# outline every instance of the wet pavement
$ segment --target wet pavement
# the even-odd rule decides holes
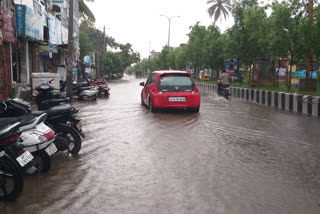
[[[59,155],[54,159],[50,172],[34,176],[25,176],[25,187],[21,196],[15,203],[0,203],[0,213],[24,214],[29,213],[75,213],[79,214],[90,213],[110,213],[114,214],[133,213],[177,213],[254,214],[258,213],[271,214],[291,214],[295,213],[320,214],[320,120],[234,99],[230,102],[213,94],[201,94],[201,106],[199,114],[176,111],[162,112],[153,114],[140,104],[140,81],[145,79],[126,78],[109,83],[111,95],[109,99],[100,99],[96,102],[77,102],[73,104],[82,110],[79,115],[82,119],[86,136],[79,157]]]

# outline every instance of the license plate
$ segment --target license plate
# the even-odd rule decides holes
[[[49,156],[51,156],[58,151],[57,148],[53,142],[52,144],[45,149],[45,150]]]
[[[25,151],[23,154],[16,158],[16,159],[22,168],[24,166],[31,161],[34,157],[29,151]]]
[[[185,97],[169,97],[169,101],[183,102],[185,101]]]

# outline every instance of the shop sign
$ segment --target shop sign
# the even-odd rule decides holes
[[[0,5],[0,11],[3,11],[4,20],[4,24],[2,28],[0,28],[2,35],[4,41],[10,43],[14,43],[15,41],[14,21],[14,17],[13,12],[7,9]]]
[[[77,68],[73,68],[72,71],[74,80],[75,79],[77,79],[78,68],[77,70]]]
[[[39,45],[39,52],[48,52],[48,45]]]
[[[50,44],[49,45],[48,51],[54,53],[58,53],[58,47],[56,45]]]
[[[18,34],[24,36],[25,36],[42,41],[43,39],[43,32],[44,20],[42,16],[37,12],[32,9],[27,7],[24,5],[15,5],[16,21],[16,29]]]

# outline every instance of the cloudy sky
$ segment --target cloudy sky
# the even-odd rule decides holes
[[[169,22],[167,18],[160,15],[165,15],[169,17],[176,16],[181,16],[172,18],[171,23],[170,46],[176,47],[183,43],[185,43],[189,40],[187,35],[190,31],[189,27],[199,21],[201,25],[209,26],[212,22],[207,12],[207,0],[121,0],[96,0],[92,3],[86,2],[88,6],[92,11],[96,18],[96,27],[102,30],[104,25],[106,28],[106,34],[112,36],[117,42],[124,43],[128,43],[132,44],[134,50],[140,53],[144,59],[149,56],[149,50],[161,51],[162,47],[166,45],[168,41],[168,30]],[[217,22],[219,28],[223,31],[232,25],[233,21],[230,17],[230,19]]]

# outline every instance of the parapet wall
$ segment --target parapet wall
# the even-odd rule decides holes
[[[290,93],[269,91],[253,89],[242,88],[236,87],[230,87],[231,97],[237,98],[251,102],[276,108],[286,111],[300,113],[320,118],[320,96],[313,96],[294,94]],[[197,86],[201,92],[212,93],[217,93],[217,85],[208,84],[202,83],[197,83]]]

